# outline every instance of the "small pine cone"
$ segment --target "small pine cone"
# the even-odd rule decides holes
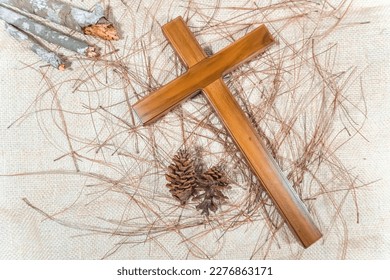
[[[168,168],[166,175],[166,179],[169,183],[165,185],[169,188],[171,195],[179,200],[183,206],[195,192],[196,182],[195,170],[194,163],[190,156],[188,152],[184,150],[180,150],[173,158],[173,162]]]
[[[198,178],[198,190],[200,194],[195,197],[194,200],[202,200],[196,207],[197,210],[201,210],[201,213],[209,217],[210,211],[215,212],[218,210],[218,205],[226,201],[228,197],[224,195],[222,191],[228,188],[228,180],[226,174],[219,167],[215,166],[202,173],[201,178]]]
[[[226,174],[222,171],[220,167],[216,166],[213,166],[213,167],[209,169],[201,175],[198,181],[200,186],[212,186],[210,185],[219,186],[226,186],[229,184],[228,181]]]

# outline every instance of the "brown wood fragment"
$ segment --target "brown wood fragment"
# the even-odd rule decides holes
[[[104,40],[110,41],[115,40],[119,40],[119,36],[117,31],[113,24],[109,23],[98,23],[96,24],[87,26],[82,29],[84,33],[84,34],[93,36],[98,37]]]

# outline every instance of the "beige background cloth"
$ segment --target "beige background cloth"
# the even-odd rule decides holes
[[[324,242],[319,242],[302,253],[291,252],[291,248],[280,248],[272,252],[271,258],[334,259],[340,258],[344,254],[347,259],[388,259],[390,255],[390,138],[390,6],[387,1],[368,1],[361,0],[353,2],[345,20],[345,26],[332,35],[339,45],[338,52],[338,64],[357,65],[362,73],[362,79],[367,107],[367,120],[361,133],[366,137],[356,137],[340,151],[340,158],[365,182],[376,182],[357,191],[357,199],[359,207],[359,223],[356,222],[356,209],[353,201],[346,202],[340,210],[346,218],[348,233],[348,244],[343,254],[338,238],[332,238]],[[25,204],[21,198],[27,198],[36,205],[44,206],[45,211],[52,213],[68,207],[70,202],[74,201],[80,193],[80,187],[85,180],[76,176],[58,175],[0,177],[0,259],[95,259],[103,257],[118,239],[105,235],[93,234],[80,230],[69,228],[48,220]],[[64,168],[72,168],[72,162],[56,161],[52,159],[62,155],[38,125],[35,117],[31,116],[19,125],[7,129],[33,102],[41,86],[41,77],[33,70],[24,65],[38,61],[34,55],[20,46],[2,30],[0,36],[0,77],[1,81],[0,122],[0,175]],[[214,257],[218,259],[246,259],[249,255],[245,248],[256,242],[256,238],[244,232],[255,228],[234,231],[225,242],[221,251]],[[146,244],[132,248],[125,246],[115,254],[113,258],[153,259],[170,257],[157,246]],[[177,2],[177,9],[166,9],[173,3],[164,2],[160,9],[155,9],[156,17],[166,22],[166,14],[180,16],[184,11]],[[166,240],[172,245],[172,258],[186,258],[186,253],[175,248],[175,240]],[[341,229],[334,225],[324,234],[336,236]],[[152,5],[158,1],[134,1],[133,5]],[[100,209],[109,215],[121,210],[114,209],[108,204],[106,209]],[[89,214],[78,208],[75,217],[82,219]],[[120,7],[120,1],[111,1],[115,15],[120,14],[115,8]],[[91,8],[93,1],[83,1],[80,5]],[[240,1],[230,1],[232,6],[240,6]],[[144,27],[139,20],[135,26],[140,30]],[[370,22],[362,25],[351,25],[355,22]],[[354,95],[353,89],[349,94],[352,99]]]

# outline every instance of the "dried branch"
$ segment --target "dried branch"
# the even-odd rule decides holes
[[[85,34],[99,37],[105,40],[118,40],[119,38],[118,34],[113,24],[109,22],[105,19],[104,10],[100,4],[96,4],[93,12],[82,9],[61,1],[51,0],[43,0],[37,1],[31,0],[27,1],[15,0],[0,0],[0,3],[8,5],[49,20],[53,22]]]
[[[65,65],[61,58],[55,53],[48,49],[28,34],[7,23],[6,22],[5,27],[6,31],[13,37],[20,42],[21,42],[24,47],[32,51],[40,57],[44,61],[48,63],[52,66],[60,70],[65,70]]]
[[[25,32],[27,32],[37,36],[45,40],[50,43],[66,48],[70,50],[89,57],[95,57],[100,56],[96,48],[96,47],[89,45],[85,42],[81,40],[67,35],[61,32],[54,30],[48,26],[38,22],[31,18],[14,11],[3,6],[0,6],[0,18],[9,24],[10,24]]]

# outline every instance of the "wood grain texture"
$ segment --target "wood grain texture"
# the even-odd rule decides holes
[[[219,76],[213,74],[212,77],[218,77],[211,82],[207,84],[196,85],[197,89],[202,89],[205,95],[236,144],[246,159],[253,172],[254,172],[274,202],[280,213],[284,218],[297,238],[298,238],[304,247],[308,247],[316,241],[322,236],[320,232],[312,220],[305,206],[296,194],[278,166],[275,161],[270,155],[253,127],[248,120],[231,93],[222,80],[221,75],[227,71],[219,69],[214,73],[219,73]],[[181,17],[180,17],[163,26],[163,32],[183,62],[189,69],[188,73],[197,66],[199,67],[207,64],[202,64],[203,61],[209,61],[201,47],[188,28]],[[245,36],[243,40],[256,40],[256,44],[260,45],[262,50],[273,41],[267,30],[263,27],[251,34],[261,35],[264,40],[262,45],[258,40],[257,36]],[[182,93],[185,87],[192,88],[196,86],[191,84],[182,85],[176,81],[175,86],[182,86],[178,89],[172,88],[176,95],[179,90],[182,98],[174,98],[175,103],[170,104],[171,107],[175,105],[182,100],[191,95],[192,91]],[[183,79],[181,83],[194,83],[194,81]],[[164,91],[158,91],[157,97],[167,93]],[[230,64],[220,63],[227,67],[235,67]],[[248,46],[241,41],[238,46]],[[162,112],[152,117],[151,120],[162,114]],[[247,56],[253,55],[252,48],[248,47],[251,54]],[[144,111],[141,111],[141,115],[145,116]],[[233,50],[239,52],[239,49],[233,48]],[[232,58],[231,61],[240,62]],[[247,57],[245,54],[239,57]],[[203,79],[209,81],[209,77]],[[159,105],[163,104],[160,100]],[[204,72],[210,71],[205,69]]]
[[[150,123],[169,111],[179,103],[190,97],[199,90],[202,89],[230,71],[264,51],[273,41],[272,37],[265,26],[260,26],[240,39],[236,41],[229,46],[212,56],[204,59],[192,66],[187,72],[133,105],[135,111],[144,124]],[[176,34],[179,34],[179,29]]]
[[[205,87],[202,90],[227,130],[253,170],[265,188],[286,221],[294,233],[304,246],[308,247],[320,238],[321,234],[312,220],[305,206],[299,199],[277,164],[264,146],[257,133],[220,77],[219,79]],[[180,17],[163,26],[163,30],[164,34],[175,50],[185,65],[190,68],[207,57],[203,50],[186,25],[181,17]]]

